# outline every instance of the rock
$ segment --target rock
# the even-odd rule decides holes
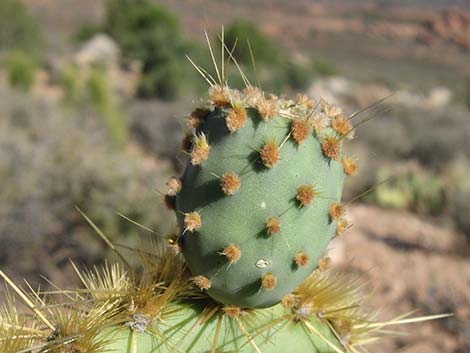
[[[428,105],[433,108],[436,108],[443,107],[449,104],[451,100],[452,96],[452,95],[451,91],[447,88],[443,87],[434,87],[430,92],[428,98]]]
[[[328,78],[316,80],[310,88],[307,95],[314,97],[321,97],[331,103],[335,104],[339,104],[342,97],[349,97],[352,91],[353,85],[349,79],[338,76]]]
[[[75,55],[74,59],[77,64],[84,66],[89,66],[97,64],[104,65],[108,67],[115,67],[119,60],[120,54],[120,50],[118,46],[112,38],[105,34],[99,33],[84,43],[80,49]]]

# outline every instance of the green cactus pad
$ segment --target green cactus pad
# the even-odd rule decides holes
[[[242,127],[235,131],[227,127],[227,118],[235,104],[229,104],[223,107],[217,107],[202,120],[195,130],[196,142],[193,151],[198,148],[197,137],[203,137],[208,143],[207,154],[201,159],[189,161],[182,179],[182,188],[176,197],[176,211],[181,233],[180,243],[187,263],[193,275],[210,280],[210,285],[201,288],[206,289],[211,297],[224,304],[248,308],[272,306],[280,301],[283,296],[293,291],[317,266],[337,228],[337,223],[329,217],[329,207],[340,200],[345,174],[339,158],[330,158],[322,143],[329,137],[341,144],[341,140],[328,125],[320,132],[310,128],[312,124],[312,110],[301,107],[291,101],[279,101],[279,110],[273,118],[263,120],[258,109],[245,104],[247,118]],[[231,195],[223,191],[220,179],[227,173],[235,173],[240,179],[239,189]],[[295,121],[307,121],[308,133],[302,141],[293,137],[293,126]],[[266,144],[277,147],[281,159],[269,153],[265,161],[261,152]],[[232,261],[223,252],[231,244],[239,250],[239,259]],[[266,221],[271,217],[279,221],[277,232],[271,232]],[[195,228],[187,216],[195,212],[201,217]],[[304,202],[299,192],[302,187],[310,191],[308,202]],[[266,275],[270,276],[269,280],[263,281]]]
[[[255,317],[253,313],[244,314],[251,316],[251,320],[242,316],[238,319],[229,317],[221,312],[214,315],[207,322],[201,323],[203,316],[203,307],[193,303],[189,306],[174,306],[175,314],[167,319],[147,328],[144,332],[140,332],[126,328],[109,329],[103,333],[101,337],[109,342],[104,347],[107,351],[115,353],[129,353],[133,352],[146,353],[158,352],[163,353],[196,353],[225,352],[248,353],[259,351],[269,353],[299,352],[320,353],[333,351],[332,345],[336,347],[341,347],[328,325],[317,320],[309,320],[307,325],[301,322],[289,322],[285,320],[278,321],[280,317],[287,314],[287,310],[279,305],[270,309],[257,312]]]

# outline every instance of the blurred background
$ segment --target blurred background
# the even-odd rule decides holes
[[[374,118],[357,128],[357,139],[347,147],[359,159],[361,173],[347,182],[344,200],[352,200],[348,215],[354,227],[332,245],[329,253],[335,266],[367,281],[368,289],[375,291],[370,307],[379,308],[378,319],[389,319],[415,309],[419,315],[453,312],[453,318],[410,326],[406,331],[412,335],[392,338],[372,348],[380,352],[467,353],[470,346],[470,103],[470,4],[468,0],[355,1],[261,0],[257,1],[163,0],[0,0],[0,243],[0,268],[20,282],[25,277],[34,287],[43,282],[40,274],[64,287],[78,284],[68,260],[91,265],[113,257],[74,208],[77,204],[114,242],[133,246],[149,235],[120,216],[117,211],[165,236],[175,230],[174,215],[165,209],[161,195],[168,177],[183,170],[184,155],[178,152],[186,127],[184,119],[208,87],[186,58],[186,54],[211,71],[210,57],[204,41],[205,28],[217,48],[217,34],[224,25],[228,48],[238,40],[235,55],[252,82],[257,76],[264,89],[293,96],[300,91],[340,104],[349,114],[393,93],[392,97],[363,113],[363,118]],[[233,65],[228,66],[230,85],[240,87],[242,82]],[[249,39],[257,65],[255,74],[246,40]]]

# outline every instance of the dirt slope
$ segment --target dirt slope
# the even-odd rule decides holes
[[[347,271],[358,275],[369,282],[368,288],[375,291],[371,304],[375,308],[381,308],[380,319],[387,320],[407,312],[417,309],[416,315],[427,315],[441,313],[454,313],[454,317],[439,321],[415,324],[404,326],[400,330],[411,334],[410,336],[390,339],[370,351],[386,353],[390,352],[423,353],[467,353],[470,346],[470,277],[469,246],[463,242],[464,237],[441,228],[407,213],[382,210],[373,206],[357,205],[350,209],[350,214],[354,227],[333,245],[331,254],[337,267],[346,266]]]

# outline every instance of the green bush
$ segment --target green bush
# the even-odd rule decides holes
[[[105,28],[108,33],[116,39],[122,49],[123,55],[129,58],[142,60],[144,67],[144,71],[148,71],[163,63],[165,63],[178,57],[175,54],[183,54],[178,56],[184,57],[186,46],[178,19],[171,13],[162,7],[153,5],[148,0],[109,0]]]
[[[25,51],[37,53],[40,49],[41,45],[41,37],[39,27],[36,21],[31,15],[25,5],[20,0],[0,0],[0,50],[20,49]]]
[[[257,64],[277,65],[281,60],[281,53],[278,46],[268,37],[263,34],[253,22],[241,19],[236,19],[230,24],[225,33],[224,39],[227,47],[231,50],[235,48],[233,52],[234,56],[240,64],[248,65],[252,65],[252,54]]]
[[[321,58],[317,58],[313,59],[313,71],[320,76],[329,76],[336,75],[337,73],[337,69],[333,62],[330,60],[325,59]]]
[[[170,62],[151,71],[144,76],[139,87],[139,95],[144,98],[159,97],[163,99],[170,100],[174,99],[181,95],[183,88],[183,84],[185,77],[184,72],[181,68],[180,64],[172,62]]]
[[[429,215],[441,215],[447,206],[446,197],[446,189],[442,180],[438,177],[418,168],[409,167],[405,166],[403,170],[399,170],[392,174],[390,170],[386,168],[381,169],[378,174],[379,180],[387,180],[387,182],[379,185],[376,189],[367,199],[383,207],[402,209],[407,209],[420,214]]]
[[[225,44],[229,50],[233,49],[233,55],[244,71],[250,79],[254,80],[255,76],[259,81],[264,89],[278,93],[289,89],[297,91],[307,89],[311,83],[312,77],[312,71],[307,65],[303,65],[293,61],[289,54],[282,51],[280,45],[260,31],[256,24],[246,20],[236,19],[227,27],[224,37]],[[243,82],[239,80],[231,83],[232,86],[239,88],[243,87]],[[254,71],[253,60],[256,66],[256,72]],[[237,77],[236,73],[231,77]],[[235,71],[229,69],[228,72]]]
[[[119,145],[125,145],[128,141],[128,128],[126,119],[112,90],[106,72],[99,69],[93,69],[89,76],[86,87],[86,92],[88,93],[90,101],[97,110],[102,118],[112,141]]]
[[[290,61],[286,65],[286,82],[288,86],[294,90],[299,91],[304,91],[308,89],[311,83],[312,79],[312,73],[308,68],[304,66]]]
[[[59,83],[63,90],[64,94],[64,102],[69,105],[74,105],[83,104],[84,99],[83,95],[84,89],[84,80],[82,75],[78,66],[74,65],[68,65],[60,74]]]
[[[72,65],[63,70],[60,81],[64,92],[64,101],[68,106],[76,108],[82,108],[91,107],[97,111],[105,126],[112,141],[118,145],[123,146],[129,141],[129,130],[126,118],[121,108],[120,103],[109,82],[108,76],[106,71],[97,67],[89,69],[80,69],[78,66]]]
[[[73,39],[77,42],[83,42],[88,40],[103,30],[99,25],[94,24],[90,23],[87,23],[81,26],[81,27],[76,34],[75,34]]]
[[[166,99],[172,99],[179,95],[188,83],[191,84],[191,70],[185,56],[191,48],[183,36],[181,28],[177,17],[162,7],[154,5],[146,0],[109,0],[107,4],[107,13],[105,29],[119,44],[125,59],[135,59],[141,61],[143,65],[143,78],[139,93],[144,97],[158,97]]]
[[[13,87],[20,89],[24,91],[29,91],[35,83],[37,68],[38,68],[36,60],[28,54],[22,51],[15,51],[10,53],[9,54],[5,61],[6,68],[9,84]]]
[[[466,109],[470,111],[470,76],[466,76],[464,80],[464,95],[463,93],[464,98],[463,98]]]
[[[466,237],[466,241],[469,242],[470,240],[470,201],[470,187],[461,187],[453,191],[451,197],[451,215],[454,221],[456,226]]]
[[[383,160],[417,160],[422,166],[440,174],[445,166],[446,162],[451,161],[461,155],[470,155],[470,129],[464,127],[468,126],[468,111],[464,108],[457,105],[440,108],[428,108],[395,104],[386,101],[370,111],[363,114],[363,117],[374,115],[374,120],[360,126],[361,142]]]
[[[470,241],[470,189],[470,180],[468,177],[468,171],[470,168],[470,159],[463,155],[447,163],[445,167],[444,177],[447,185],[446,190],[448,194],[449,210],[449,214],[455,225],[466,237],[466,241]]]
[[[447,206],[446,196],[444,183],[438,176],[422,172],[417,172],[415,173],[411,173],[408,177],[409,182],[413,195],[413,201],[410,209],[420,214],[437,215],[441,214]]]

